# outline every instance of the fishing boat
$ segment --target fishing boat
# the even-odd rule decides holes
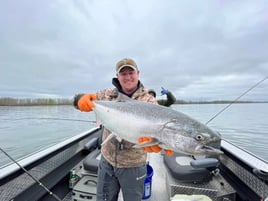
[[[221,144],[216,145],[225,153],[217,157],[199,157],[182,154],[174,154],[171,158],[163,153],[157,153],[148,154],[148,173],[145,183],[144,200],[151,201],[173,201],[192,200],[235,201],[268,201],[268,162],[244,150],[225,140],[221,140]],[[1,167],[0,172],[0,201],[52,201],[56,200],[69,201],[83,201],[96,200],[96,190],[98,162],[100,157],[99,141],[102,131],[102,127],[97,127],[86,131],[48,148],[37,152],[23,158]],[[6,154],[6,157],[11,157],[2,149],[0,150]],[[118,200],[123,201],[121,193]]]

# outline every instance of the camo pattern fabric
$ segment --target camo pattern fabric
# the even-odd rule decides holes
[[[101,152],[104,158],[113,166],[119,168],[124,168],[139,167],[145,164],[147,157],[147,153],[141,149],[133,148],[132,147],[134,144],[124,139],[120,142],[114,137],[102,145]],[[132,95],[132,99],[138,100],[140,101],[149,102],[153,104],[157,104],[157,100],[152,96],[148,94],[148,90],[143,87],[141,87]],[[119,92],[117,88],[112,89],[105,89],[97,92],[96,94],[98,100],[111,100],[109,101],[116,100]],[[104,128],[102,139],[103,141],[110,135],[111,131]]]

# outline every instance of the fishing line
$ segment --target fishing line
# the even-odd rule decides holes
[[[251,87],[235,99],[225,107],[217,113],[209,120],[205,123],[206,125],[214,119],[220,114],[228,108],[234,103],[236,102],[242,97],[250,91],[266,80],[268,77],[268,76],[266,77],[265,78],[261,80],[257,83]]]
[[[39,180],[32,175],[12,157],[5,151],[0,147],[0,150],[12,161],[20,168],[29,176],[37,183],[49,193],[49,195],[53,196],[56,200],[61,201],[62,201],[58,196],[51,191]],[[26,118],[8,119],[1,119],[4,120],[22,120],[33,119],[50,120],[60,120],[71,121],[88,122],[94,123],[97,121],[93,121],[77,119],[59,118],[47,118],[43,117],[37,118],[32,118],[28,117],[30,118]]]
[[[4,120],[9,120],[7,121],[12,120],[16,121],[19,120],[59,120],[68,121],[72,121],[87,122],[94,123],[97,121],[84,120],[78,119],[62,118],[54,118],[46,117],[42,118],[44,117],[37,118],[29,117],[24,117],[26,118],[21,118],[5,119],[1,119]]]
[[[37,183],[49,193],[49,195],[53,196],[56,200],[61,201],[62,201],[58,196],[51,191],[39,180],[29,173],[29,171],[28,171],[22,166],[14,159],[5,151],[0,147],[0,150],[12,161],[17,165],[29,176]]]

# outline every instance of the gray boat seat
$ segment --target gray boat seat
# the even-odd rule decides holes
[[[213,171],[217,168],[219,164],[219,160],[216,158],[206,158],[196,159],[189,155],[187,155],[179,153],[175,153],[171,156],[164,155],[164,162],[169,171],[173,178],[174,178],[182,182],[191,183],[200,183],[207,182],[211,180],[213,176]]]
[[[99,148],[100,150],[102,139],[101,137],[95,137],[91,139],[86,143],[84,144],[83,151],[86,153],[88,153],[97,148]]]
[[[98,136],[100,137],[95,137],[91,139],[85,144],[83,149],[86,154],[88,154],[84,160],[83,161],[83,166],[85,171],[89,171],[89,172],[97,174],[100,157],[101,153],[100,148],[101,150],[102,136]],[[102,126],[101,128],[103,128]]]
[[[96,149],[94,150],[86,156],[87,157],[83,160],[83,164],[84,170],[89,171],[95,173],[97,173],[98,169],[99,162],[100,160],[100,156],[101,152],[100,149]]]

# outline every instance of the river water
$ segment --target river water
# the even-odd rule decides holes
[[[21,107],[0,107],[0,147],[15,159],[19,159],[39,150],[49,147],[63,140],[87,130],[95,126],[95,117],[93,112],[89,113],[80,112],[71,106],[25,106]],[[268,103],[262,103],[252,104],[234,104],[218,116],[207,125],[221,133],[223,138],[268,161]],[[226,106],[225,104],[191,104],[187,105],[172,105],[173,109],[183,112],[203,123],[205,123]],[[4,154],[0,152],[0,166],[11,162]]]

